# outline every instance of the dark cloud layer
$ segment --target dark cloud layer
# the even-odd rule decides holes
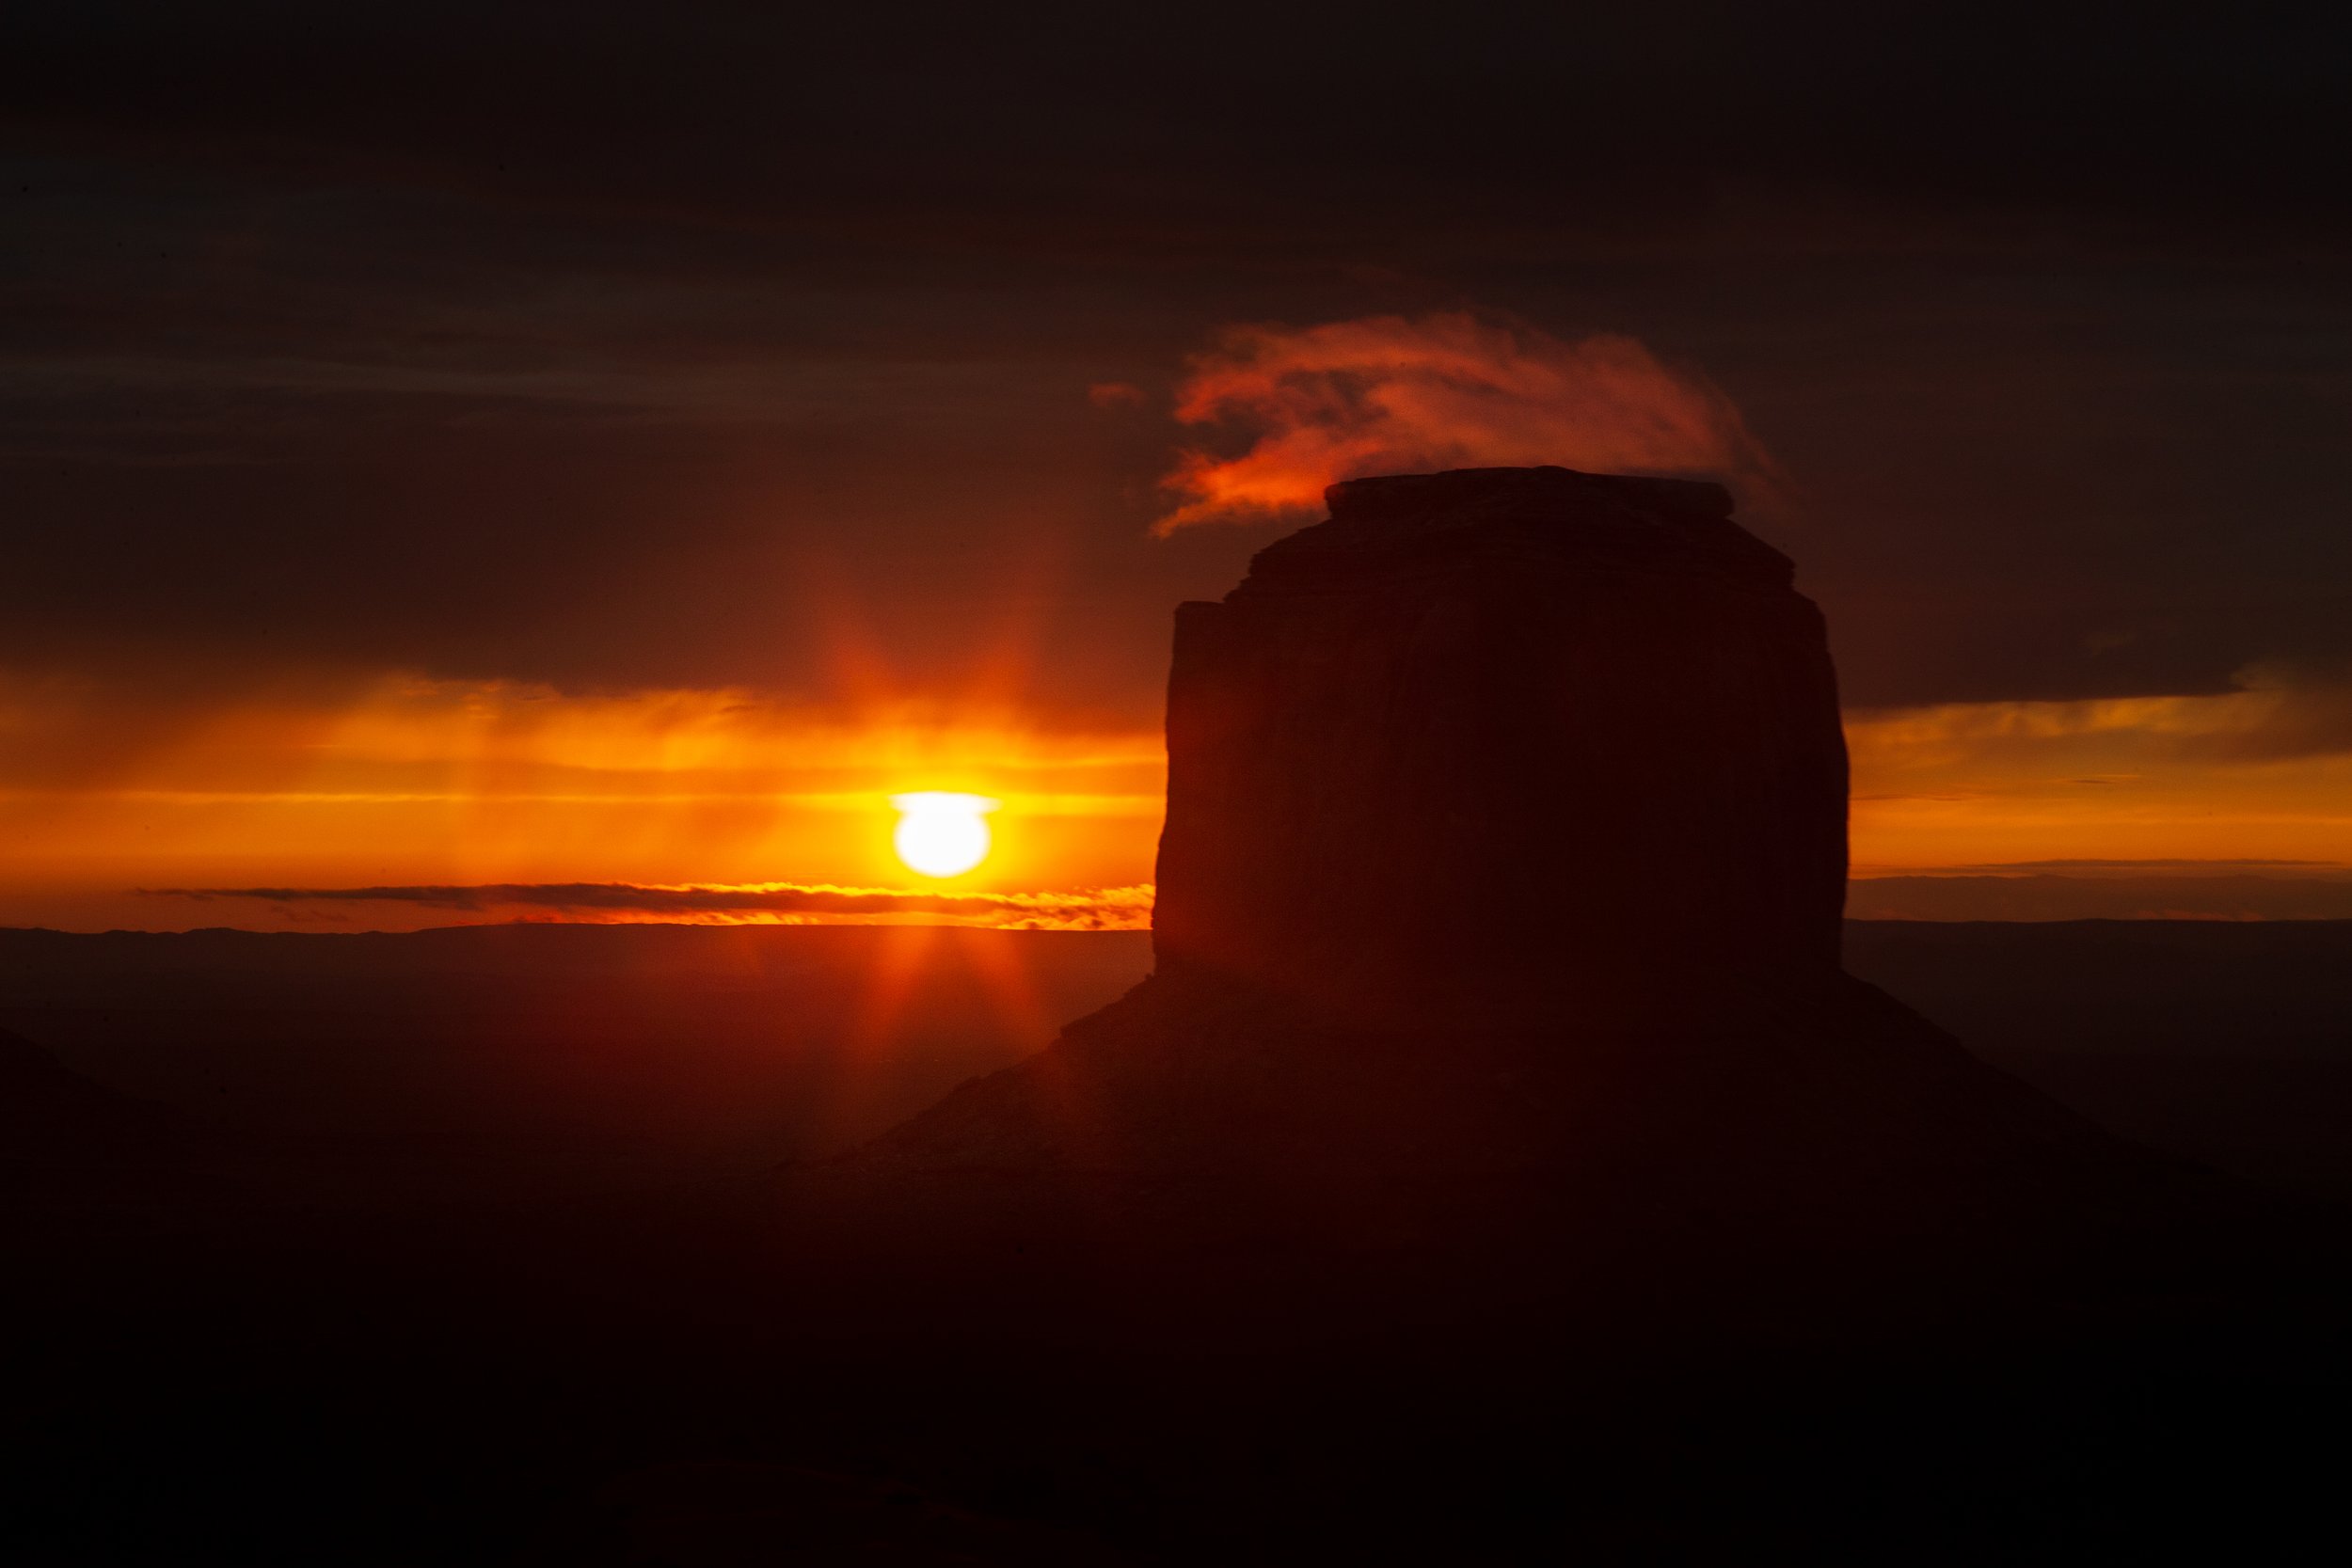
[[[1039,701],[1152,717],[1172,600],[1221,591],[1263,534],[1145,538],[1178,430],[1166,403],[1184,358],[1228,324],[1497,309],[1567,338],[1623,332],[1721,386],[1789,477],[1790,499],[1756,524],[1792,552],[1833,617],[1849,699],[1861,704],[2219,690],[2249,665],[2328,670],[2352,657],[2352,534],[2340,447],[2352,404],[2352,141],[2321,16],[2253,8],[2175,31],[2140,9],[1678,6],[1387,22],[1368,8],[866,10],[845,20],[770,8],[131,8],[42,4],[12,18],[0,87],[14,157],[0,171],[0,482],[7,485],[0,661],[29,666],[391,668],[582,685],[821,686],[851,637],[912,687],[950,688],[977,647],[1023,639]]]

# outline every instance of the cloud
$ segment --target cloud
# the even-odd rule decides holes
[[[2060,761],[2126,764],[2123,773],[2101,767],[2082,767],[2070,783],[2112,785],[2133,775],[2130,769],[2161,762],[2216,765],[2257,765],[2352,756],[2352,679],[2332,669],[2254,666],[2238,672],[2235,689],[2221,692],[2079,700],[1962,703],[1906,708],[1864,708],[1849,713],[1849,734],[1858,754],[1897,756],[1941,769],[1963,757],[2031,761],[2054,773]]]
[[[1189,426],[1234,425],[1255,432],[1251,445],[1237,457],[1187,450],[1162,483],[1184,500],[1154,527],[1162,535],[1196,522],[1262,520],[1312,509],[1334,481],[1366,474],[1463,467],[1556,464],[1593,470],[1705,475],[1757,488],[1770,485],[1774,467],[1726,395],[1696,373],[1670,370],[1632,337],[1598,335],[1569,342],[1531,326],[1458,311],[1420,317],[1380,316],[1298,328],[1260,325],[1229,328],[1213,348],[1193,357],[1177,397],[1176,416]]]
[[[1034,930],[1101,931],[1150,929],[1154,889],[1150,885],[1019,894],[949,893],[798,883],[655,885],[610,882],[141,889],[142,896],[199,901],[250,900],[274,904],[289,923],[353,925],[352,905],[406,906],[468,916],[611,923],[858,925],[897,922]],[[1850,884],[1846,914],[1857,920],[2037,921],[2100,919],[2352,919],[2352,866],[2301,862],[2152,860],[2144,862],[2057,862],[1937,868],[1922,873],[1858,878]],[[2077,874],[2060,875],[2043,867],[2073,867]]]
[[[914,781],[958,780],[1014,799],[1031,816],[1158,816],[1165,748],[1156,730],[1111,727],[1001,699],[946,700],[883,695],[857,704],[735,687],[566,691],[539,682],[436,679],[407,671],[358,675],[329,671],[252,686],[148,683],[19,673],[0,664],[0,804],[32,796],[253,802],[630,800],[644,805],[736,800],[880,809],[884,797]]]
[[[141,888],[142,895],[172,898],[255,900],[288,906],[348,903],[406,904],[471,914],[506,910],[542,910],[580,921],[634,920],[716,923],[860,923],[902,916],[933,916],[941,922],[1013,929],[1148,929],[1154,890],[1147,885],[1059,892],[1005,894],[960,893],[789,883],[652,885],[582,882],[334,887]]]
[[[2218,762],[2263,762],[2352,753],[2352,672],[2340,661],[2314,662],[2265,661],[2239,670],[2233,678],[2245,694],[2246,721],[2185,737],[2185,754]]]

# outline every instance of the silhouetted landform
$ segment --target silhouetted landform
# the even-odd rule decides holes
[[[904,1561],[1134,1561],[1513,1557],[1520,1537],[1597,1559],[1848,1553],[1910,1561],[2205,1548],[2240,1557],[2327,1528],[2336,1453],[2310,1437],[2345,1395],[2338,1296],[2190,1262],[2196,1299],[2076,1305],[2026,1339],[1975,1318],[1895,1352],[1877,1332],[1826,1347],[1740,1351],[1665,1294],[1666,1358],[1549,1314],[1544,1329],[1488,1339],[1401,1324],[1383,1294],[1330,1303],[1327,1325],[1377,1324],[1373,1344],[1266,1359],[1167,1315],[1121,1358],[1081,1323],[1101,1293],[1048,1293],[1016,1322],[956,1289],[987,1270],[936,1269],[881,1303],[835,1289],[842,1261],[776,1237],[759,1169],[874,1129],[1034,1050],[987,976],[1021,974],[1037,1008],[1081,1013],[1116,997],[1151,965],[1146,936],[967,931],[867,929],[516,926],[385,936],[0,932],[0,1024],[49,1046],[107,1117],[167,1125],[166,1154],[108,1183],[72,1133],[11,1147],[23,1162],[0,1214],[12,1264],[9,1429],[26,1456],[0,1485],[0,1543],[11,1561],[734,1563],[859,1551]],[[2352,1195],[2352,925],[1849,926],[1850,963],[2108,1126]],[[17,1127],[44,1128],[52,1064],[15,1075]],[[897,1010],[868,1018],[888,975],[904,981]]]
[[[1822,624],[1782,557],[1734,525],[1719,487],[1536,467],[1356,481],[1331,488],[1331,519],[1267,548],[1226,601],[1179,610],[1153,976],[1030,1061],[967,1085],[873,1144],[799,1178],[808,1213],[930,1250],[1138,1271],[1150,1287],[1268,1306],[1341,1270],[1375,1269],[1396,1311],[1477,1316],[1503,1301],[1652,1330],[1696,1317],[1841,1335],[1856,1317],[2087,1290],[2099,1269],[2168,1250],[2193,1213],[2226,1230],[2235,1213],[2219,1185],[2121,1141],[1965,1053],[1947,1035],[1839,966],[1846,766]]]
[[[1415,477],[1341,487],[1334,520],[1275,546],[1224,606],[1186,608],[1171,696],[1172,778],[1154,972],[1036,1053],[932,1095],[1042,1036],[1048,1011],[1109,996],[1143,958],[1122,938],[991,932],[501,929],[381,938],[0,934],[2,1022],[58,1053],[0,1055],[34,1125],[136,1126],[134,1085],[204,1136],[114,1185],[30,1183],[0,1214],[19,1271],[8,1416],[20,1452],[0,1513],[10,1560],[735,1565],[756,1561],[999,1562],[2276,1560],[2341,1528],[2334,1427],[2348,1394],[2343,1221],[2129,1144],[2001,1070],[1840,964],[1842,761],[1819,619],[1709,488],[1539,469]],[[1858,929],[1869,973],[1915,978],[1955,1022],[1992,1022],[1981,977],[2004,974],[2054,1040],[2105,1012],[2134,1040],[2133,975],[2190,1002],[2197,962],[2286,978],[2344,944],[2146,927]],[[2337,1039],[2344,996],[2303,974],[2310,1036],[2265,1009],[2233,1037]],[[2227,983],[2193,1017],[2231,1033]],[[1051,942],[1061,981],[1016,961]],[[610,1159],[623,1132],[659,1160]]]

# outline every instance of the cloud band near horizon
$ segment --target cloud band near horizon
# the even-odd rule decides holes
[[[473,915],[525,910],[571,923],[829,924],[930,923],[1016,930],[1137,931],[1150,929],[1155,888],[1148,884],[1059,892],[982,893],[790,883],[647,885],[621,882],[163,888],[135,890],[142,897],[264,902],[286,909],[313,904],[408,906]],[[2056,861],[1905,868],[1858,866],[1850,886],[1847,918],[1864,920],[2053,920],[2118,919],[2277,920],[2352,918],[2352,865],[2320,861],[2160,859],[2145,861]]]
[[[250,900],[284,905],[320,902],[405,904],[476,914],[501,909],[541,909],[586,921],[640,919],[728,923],[850,923],[913,915],[1009,929],[1114,930],[1149,928],[1152,893],[1150,885],[1040,893],[953,893],[791,883],[644,885],[616,882],[373,885],[340,888],[256,887],[137,889],[141,896]]]

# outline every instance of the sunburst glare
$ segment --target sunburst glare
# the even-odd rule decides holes
[[[893,795],[890,804],[902,815],[893,835],[898,859],[909,868],[924,876],[943,879],[960,875],[978,865],[989,854],[993,839],[984,815],[999,808],[1001,801],[986,797],[957,792],[923,791]]]

